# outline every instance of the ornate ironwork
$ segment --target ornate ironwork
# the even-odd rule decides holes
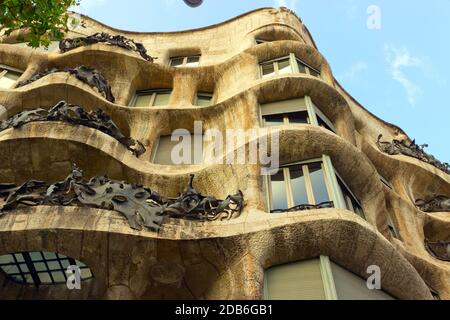
[[[426,201],[421,199],[416,200],[416,206],[421,210],[425,212],[450,212],[450,198],[446,196],[440,195],[432,199]]]
[[[446,261],[450,261],[450,241],[431,241],[427,239],[426,238],[425,245],[427,250],[431,255],[440,260]]]
[[[65,39],[59,42],[59,46],[60,50],[64,53],[74,49],[82,46],[86,46],[98,43],[106,43],[123,48],[127,50],[134,51],[139,53],[141,57],[147,61],[153,62],[154,58],[148,55],[146,49],[142,43],[138,43],[133,40],[120,35],[113,36],[107,33],[101,32],[103,33],[96,33],[92,35],[85,37],[81,37],[70,39]]]
[[[111,102],[115,102],[115,97],[113,96],[111,88],[108,83],[104,76],[98,71],[94,68],[83,65],[75,68],[66,68],[62,69],[56,68],[51,68],[47,69],[43,72],[39,72],[33,75],[30,79],[19,82],[15,87],[18,88],[27,85],[44,77],[51,74],[61,72],[65,72],[75,76],[79,80],[87,84],[92,87],[95,87],[107,100]]]
[[[380,134],[377,140],[377,146],[381,151],[390,155],[400,155],[400,154],[408,156],[415,158],[432,165],[446,173],[450,174],[450,165],[447,163],[443,163],[438,160],[433,156],[428,154],[424,151],[424,148],[429,146],[427,144],[417,145],[414,140],[410,143],[404,140],[395,140],[395,139],[391,142],[381,142],[382,135]]]
[[[313,210],[317,209],[334,208],[334,204],[333,200],[328,202],[324,202],[316,205],[304,204],[300,205],[287,209],[281,209],[271,210],[271,213],[285,213],[299,211]]]
[[[61,121],[76,125],[80,125],[96,129],[116,139],[137,157],[143,154],[146,150],[143,144],[140,142],[124,135],[106,112],[100,109],[90,112],[86,112],[82,107],[62,101],[49,110],[39,108],[21,112],[10,118],[0,123],[0,132],[9,128],[18,128],[30,122],[43,121]]]
[[[83,178],[82,171],[74,165],[72,171],[65,180],[50,185],[43,181],[31,180],[19,186],[7,183],[0,185],[0,197],[4,197],[4,203],[0,208],[0,216],[5,212],[13,210],[20,206],[56,205],[65,206],[77,203],[89,207],[106,209],[116,211],[126,217],[131,228],[139,230],[146,228],[154,231],[158,231],[165,217],[179,218],[206,221],[230,219],[238,217],[244,206],[244,199],[241,191],[234,195],[230,195],[224,200],[219,200],[211,196],[203,196],[193,188],[194,175],[191,175],[189,183],[185,191],[176,198],[166,198],[144,186],[126,183],[99,176],[93,177],[87,183]]]

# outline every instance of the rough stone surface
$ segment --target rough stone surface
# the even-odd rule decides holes
[[[37,122],[0,132],[0,182],[22,183],[31,179],[59,181],[64,179],[73,161],[89,176],[106,175],[115,180],[124,180],[148,186],[157,192],[173,197],[188,184],[190,174],[195,174],[197,191],[221,199],[241,189],[247,202],[244,211],[237,219],[228,221],[198,222],[167,218],[158,232],[131,230],[125,218],[115,212],[98,209],[41,206],[20,209],[0,217],[0,254],[24,251],[55,251],[82,261],[91,268],[95,276],[81,292],[70,293],[63,287],[51,287],[38,290],[14,284],[0,275],[0,299],[262,299],[264,270],[277,265],[326,255],[352,272],[366,278],[367,266],[375,264],[388,271],[382,277],[383,289],[399,299],[433,299],[428,286],[436,290],[442,299],[450,299],[450,263],[435,258],[426,250],[425,241],[450,241],[450,217],[448,212],[423,212],[414,205],[417,199],[433,199],[438,196],[450,197],[450,175],[425,162],[402,155],[387,155],[377,148],[376,139],[381,133],[386,140],[412,141],[401,129],[374,116],[349,95],[334,78],[330,66],[318,51],[306,28],[296,16],[286,9],[264,8],[211,27],[172,33],[135,33],[115,30],[84,16],[86,28],[79,27],[68,35],[72,38],[103,32],[122,35],[144,45],[151,56],[157,58],[154,63],[146,61],[131,51],[101,43],[77,48],[65,53],[33,50],[14,44],[14,36],[0,38],[0,64],[23,70],[22,81],[49,68],[74,68],[81,65],[93,66],[106,78],[116,99],[112,104],[88,85],[64,73],[51,74],[21,88],[0,91],[0,120],[37,107],[48,109],[61,100],[82,106],[89,112],[99,108],[108,113],[123,134],[142,141],[147,151],[137,159],[118,141],[95,129],[56,122]],[[269,215],[259,164],[173,166],[153,164],[151,158],[157,138],[179,128],[192,130],[195,119],[203,121],[205,129],[247,129],[259,126],[259,104],[308,95],[334,125],[338,134],[310,125],[280,127],[280,162],[286,163],[329,155],[336,169],[364,206],[367,222],[347,210],[323,209]],[[294,54],[321,72],[321,79],[300,73],[260,79],[258,62]],[[137,89],[174,88],[168,107],[132,108],[128,105]],[[199,68],[173,68],[168,66],[170,56],[202,53]],[[193,105],[196,91],[214,93],[212,107],[200,107]],[[391,237],[388,227],[388,214],[399,232],[399,239]],[[275,41],[255,45],[255,37]],[[390,182],[392,189],[380,182],[380,175]]]

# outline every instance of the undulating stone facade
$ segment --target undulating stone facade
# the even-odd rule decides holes
[[[166,197],[175,197],[187,187],[191,174],[195,175],[194,188],[202,194],[223,200],[241,190],[245,204],[241,214],[230,219],[183,219],[164,215],[159,229],[132,229],[124,216],[108,207],[56,204],[46,200],[33,207],[23,203],[12,210],[0,210],[0,256],[20,252],[56,252],[81,261],[89,267],[94,277],[84,282],[81,290],[67,290],[66,284],[32,286],[11,281],[4,273],[0,273],[0,299],[263,299],[264,271],[278,265],[325,256],[363,278],[368,278],[367,267],[375,264],[382,269],[382,289],[398,299],[433,299],[432,291],[442,299],[450,299],[450,215],[449,211],[450,181],[448,166],[411,155],[419,149],[401,129],[378,118],[358,103],[337,82],[328,63],[318,50],[308,30],[294,13],[285,8],[262,8],[225,22],[200,29],[166,33],[142,33],[117,30],[87,17],[66,38],[82,38],[98,33],[123,36],[127,39],[97,36],[95,41],[64,42],[63,52],[35,50],[16,43],[16,33],[0,39],[0,65],[20,74],[20,86],[0,89],[0,121],[5,121],[24,111],[40,108],[48,110],[61,101],[80,106],[87,112],[100,109],[108,115],[123,135],[141,143],[144,147],[138,156],[105,130],[65,121],[32,121],[0,131],[0,183],[18,186],[33,179],[53,183],[66,179],[75,162],[86,178],[105,175],[112,179],[146,186]],[[335,202],[332,208],[271,213],[267,180],[261,173],[261,164],[212,164],[178,165],[158,164],[152,161],[159,137],[181,128],[194,131],[194,121],[202,121],[204,129],[248,129],[261,127],[260,106],[278,101],[308,97],[331,123],[335,132],[314,124],[290,125],[285,123],[278,126],[280,163],[285,164],[328,156],[337,172],[360,203],[365,219]],[[172,89],[170,100],[163,106],[133,107],[132,102],[137,91],[158,88]],[[260,64],[283,57],[293,57],[302,61],[303,68],[284,73],[280,63],[268,77]],[[170,57],[201,55],[199,64],[192,67],[172,67]],[[384,142],[395,142],[412,152],[389,152],[377,142],[381,134]],[[196,92],[212,93],[212,103],[208,106],[195,106]],[[91,68],[94,73],[76,74],[60,70],[73,70],[83,66]],[[0,209],[8,202],[4,193],[0,200]]]

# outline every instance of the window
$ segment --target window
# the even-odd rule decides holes
[[[281,168],[278,173],[267,178],[268,201],[271,213],[278,213],[292,211],[298,211],[307,209],[326,208],[330,208],[334,207],[349,210],[354,212],[363,218],[365,218],[363,210],[359,202],[332,166],[331,159],[325,155],[320,159],[316,159],[287,165]]]
[[[399,235],[394,223],[393,222],[393,221],[390,214],[387,214],[387,223],[390,235],[394,238],[399,239]]]
[[[170,58],[170,66],[175,67],[199,67],[200,55],[199,55],[194,56],[174,57]]]
[[[180,140],[172,141],[172,136],[169,135],[160,137],[154,150],[153,157],[153,162],[158,164],[169,165],[188,164],[186,165],[199,164],[203,161],[203,135],[190,135],[184,135]],[[183,142],[184,148],[179,145]],[[178,150],[173,150],[176,146]],[[175,156],[179,159],[174,159]],[[174,151],[174,155],[171,154]]]
[[[13,88],[20,77],[21,76],[21,72],[19,70],[15,70],[15,69],[0,65],[0,88],[7,89],[9,89]]]
[[[81,262],[57,253],[45,252],[23,252],[21,253],[9,254],[0,257],[0,269],[9,279],[17,283],[26,284],[32,284],[38,287],[41,285],[58,284],[67,283],[67,278],[66,270],[70,266],[79,266],[81,273],[81,279],[86,280],[94,277],[88,266]]]
[[[265,272],[264,279],[264,296],[265,300],[394,300],[394,298],[387,293],[381,290],[371,290],[367,288],[366,280],[355,274],[343,268],[325,256],[321,256],[320,258],[277,266],[269,269]]]
[[[336,173],[338,178],[338,182],[344,198],[345,204],[347,209],[354,212],[360,216],[361,218],[365,219],[365,216],[361,206],[359,202],[354,195],[347,186],[344,181],[340,178],[339,174]]]
[[[132,107],[143,107],[160,106],[164,106],[169,104],[172,90],[168,89],[160,89],[156,90],[148,90],[138,91],[132,101],[131,104]]]
[[[197,93],[196,103],[194,103],[198,106],[202,106],[206,107],[211,105],[212,103],[212,99],[213,95],[212,94],[204,93]]]
[[[263,127],[283,125],[298,125],[309,124],[318,125],[330,131],[336,132],[335,128],[331,122],[314,104],[308,96],[304,98],[285,100],[261,105],[261,122]]]
[[[264,78],[273,76],[277,75],[297,73],[302,73],[311,75],[316,77],[320,77],[320,72],[316,69],[310,66],[299,58],[296,58],[294,54],[289,54],[291,55],[285,57],[261,63],[260,65],[261,75]]]
[[[260,39],[255,39],[256,44],[262,44],[267,42],[271,42],[266,40]]]
[[[271,209],[271,212],[281,212],[309,205],[325,207],[334,207],[330,196],[329,188],[325,179],[323,165],[320,161],[317,162],[309,162],[291,165],[281,168],[277,174],[270,177],[269,189]]]

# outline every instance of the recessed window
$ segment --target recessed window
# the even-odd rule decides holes
[[[174,57],[170,58],[170,66],[175,67],[198,67],[199,65],[200,59],[200,55],[196,55],[194,56],[190,56]]]
[[[265,127],[283,125],[298,125],[309,124],[318,125],[328,130],[336,132],[335,128],[329,119],[317,108],[309,97],[305,97],[305,98],[280,101],[261,105],[262,126]]]
[[[329,208],[333,207],[350,210],[354,212],[363,218],[365,218],[363,210],[358,200],[340,177],[332,165],[328,156],[323,156],[323,159],[312,160],[288,165],[281,167],[277,174],[268,177],[268,202],[270,205],[270,212],[275,213],[303,210],[310,207],[317,208]]]
[[[322,162],[312,162],[310,163],[301,163],[288,166],[281,168],[277,174],[270,177],[269,189],[271,209],[271,212],[281,212],[295,207],[311,205],[321,205],[325,207],[334,207],[330,196],[329,188],[325,179]]]
[[[264,296],[265,300],[396,300],[392,296],[381,290],[370,290],[367,286],[367,281],[330,260],[329,257],[321,256],[320,258],[277,266],[266,270],[264,276]]]
[[[345,203],[347,209],[354,212],[360,216],[361,218],[365,219],[365,216],[362,207],[360,203],[348,187],[341,177],[337,173],[338,183],[339,185],[343,195]]]
[[[17,70],[4,66],[0,65],[0,88],[6,89],[10,89],[14,87],[21,75],[21,72]]]
[[[198,106],[202,106],[206,107],[211,105],[212,103],[212,99],[213,95],[212,94],[204,93],[198,93],[196,99],[196,103],[194,104]]]
[[[171,97],[172,90],[168,89],[161,89],[157,90],[148,90],[138,91],[132,101],[131,104],[132,107],[144,107],[163,106],[168,105]]]
[[[267,42],[271,42],[266,40],[261,39],[257,39],[259,38],[255,39],[256,44],[262,44]]]
[[[61,284],[67,282],[67,275],[66,271],[69,266],[79,266],[80,272],[81,280],[86,280],[94,277],[88,266],[81,262],[69,257],[57,253],[45,252],[23,252],[21,253],[9,254],[0,256],[0,270],[11,280],[17,283],[25,284],[29,284],[37,286],[44,285]]]
[[[172,141],[172,135],[160,136],[160,137],[155,147],[153,155],[153,162],[158,164],[167,165],[178,165],[183,164],[190,165],[202,163],[203,157],[203,135],[195,135],[187,134],[179,137],[178,140]]]
[[[306,63],[302,60],[298,58],[297,59],[293,53],[288,56],[268,61],[260,64],[261,76],[264,78],[279,75],[297,73],[302,73],[311,75],[316,77],[320,77],[320,72]]]

